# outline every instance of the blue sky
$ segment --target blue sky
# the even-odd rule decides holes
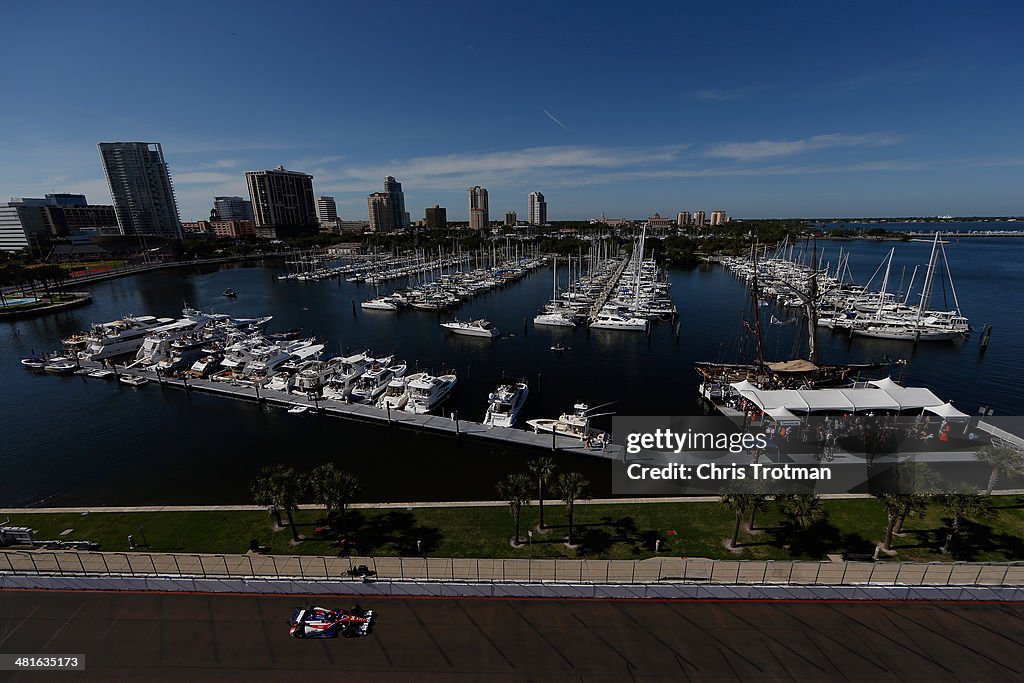
[[[85,192],[93,202],[110,202],[95,146],[101,140],[161,141],[173,174],[183,220],[206,217],[215,194],[245,194],[244,170],[282,165],[313,174],[316,193],[336,195],[343,218],[366,218],[366,193],[381,190],[384,176],[395,175],[405,186],[407,206],[414,219],[435,202],[448,207],[451,219],[466,219],[466,188],[477,183],[489,188],[492,218],[511,208],[525,215],[527,192],[544,191],[552,220],[720,209],[740,217],[978,214],[1022,214],[1024,59],[1018,44],[1024,3],[950,3],[924,2],[642,3],[334,2],[15,3],[5,7],[0,57],[6,69],[0,119],[0,196],[34,196],[53,191]]]

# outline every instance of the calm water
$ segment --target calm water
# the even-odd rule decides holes
[[[669,324],[658,325],[650,336],[623,332],[543,329],[523,324],[550,294],[551,268],[541,269],[513,285],[464,304],[456,316],[489,318],[512,337],[486,341],[446,336],[435,313],[353,311],[353,304],[367,297],[366,285],[333,281],[306,283],[273,279],[281,264],[267,263],[211,270],[178,269],[96,284],[93,305],[62,314],[0,325],[0,404],[4,417],[0,447],[0,504],[107,504],[249,502],[248,484],[259,466],[282,461],[304,469],[329,459],[361,476],[366,500],[494,498],[494,482],[540,451],[459,440],[316,416],[295,416],[267,407],[155,386],[133,389],[102,381],[34,375],[19,367],[18,356],[55,347],[62,336],[129,312],[176,316],[184,303],[239,315],[274,314],[272,329],[299,327],[328,341],[331,352],[369,347],[437,372],[454,369],[461,379],[449,407],[465,419],[482,419],[487,393],[504,378],[528,378],[532,391],[522,419],[557,416],[579,399],[626,415],[696,413],[694,360],[734,360],[741,343],[739,322],[746,306],[743,284],[719,267],[672,271],[673,296],[681,312],[681,334],[678,342]],[[974,238],[946,246],[962,307],[977,329],[987,322],[995,327],[988,353],[981,355],[977,336],[964,342],[926,345],[856,339],[822,330],[823,355],[829,361],[871,361],[889,355],[909,358],[903,382],[928,386],[970,414],[986,403],[1002,414],[1022,414],[1017,370],[1024,355],[1024,330],[1017,298],[1024,289],[1024,239]],[[870,276],[893,244],[897,247],[895,269],[927,262],[930,243],[843,243],[854,251],[849,265],[861,283]],[[611,490],[606,463],[559,455],[563,468],[584,471],[596,496]],[[770,357],[783,358],[792,353],[795,324],[767,327],[766,344]],[[827,261],[838,258],[838,242],[819,244]],[[559,355],[548,349],[556,339],[572,349]],[[220,293],[228,286],[240,294],[228,301]],[[772,312],[783,321],[790,313],[776,308]]]

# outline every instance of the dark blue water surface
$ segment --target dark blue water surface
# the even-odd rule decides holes
[[[448,409],[464,419],[482,420],[488,392],[504,378],[527,378],[532,390],[522,419],[556,416],[580,400],[624,414],[661,415],[697,413],[695,360],[735,360],[746,344],[740,320],[749,306],[743,284],[718,266],[672,271],[673,295],[682,315],[678,341],[670,323],[657,324],[652,334],[535,328],[529,320],[551,292],[551,268],[542,268],[517,283],[464,304],[453,315],[490,318],[509,337],[490,341],[448,336],[438,325],[438,314],[409,311],[398,314],[352,308],[367,295],[366,285],[341,281],[305,282],[275,280],[280,261],[211,269],[179,268],[95,284],[93,305],[57,315],[0,324],[0,408],[4,417],[0,445],[0,505],[41,504],[246,503],[253,474],[263,464],[282,462],[306,469],[329,459],[361,476],[364,500],[493,499],[495,481],[541,451],[431,435],[325,417],[288,415],[279,409],[151,385],[138,389],[86,378],[41,376],[26,372],[17,362],[21,355],[58,346],[60,337],[128,313],[176,316],[184,303],[244,316],[274,314],[273,330],[300,327],[328,341],[328,350],[338,353],[368,347],[433,371],[456,370],[460,381]],[[1011,238],[967,238],[945,245],[962,308],[978,330],[986,323],[995,326],[988,352],[980,354],[978,336],[956,343],[922,344],[856,339],[822,330],[824,360],[863,362],[894,355],[910,359],[903,371],[904,384],[926,386],[971,414],[984,403],[1002,414],[1021,414],[1020,370],[1024,360],[1022,240]],[[930,243],[845,242],[854,275],[863,283],[895,245],[894,276],[928,260]],[[608,465],[596,460],[558,455],[561,467],[585,472],[597,496],[610,492]],[[768,325],[764,341],[771,358],[789,358],[797,325]],[[818,242],[826,261],[837,261],[839,242]],[[572,349],[560,355],[549,350],[556,340]],[[773,307],[770,312],[783,321],[792,313]],[[232,287],[239,297],[228,301],[220,293]],[[607,416],[596,425],[611,428]]]

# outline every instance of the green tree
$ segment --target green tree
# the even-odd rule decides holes
[[[810,493],[780,495],[776,497],[781,512],[790,519],[797,528],[806,530],[825,519],[826,515],[822,500],[818,495]]]
[[[525,474],[511,474],[497,484],[497,490],[500,497],[508,503],[510,514],[514,521],[514,544],[517,546],[521,545],[520,536],[520,523],[522,507],[529,504],[529,495],[530,481]]]
[[[574,510],[576,501],[586,497],[586,490],[589,483],[579,472],[564,472],[558,475],[557,484],[557,489],[566,507],[568,519],[568,545],[574,545]]]
[[[951,521],[944,544],[941,549],[942,554],[948,554],[959,533],[964,520],[970,520],[979,521],[993,519],[997,514],[992,504],[991,497],[980,495],[974,486],[966,482],[962,482],[951,487],[950,491],[941,496],[942,503],[951,516]]]
[[[991,444],[983,447],[977,451],[976,456],[977,460],[985,463],[992,468],[985,495],[991,494],[1000,477],[1018,477],[1024,475],[1024,454],[1015,449],[1005,446]]]
[[[893,532],[897,534],[902,533],[903,526],[907,518],[911,516],[919,518],[925,515],[932,496],[941,488],[942,478],[935,470],[925,463],[915,462],[907,462],[899,465],[896,470],[898,477],[897,489],[901,505],[901,510]]]
[[[280,513],[284,511],[294,541],[300,541],[292,512],[298,508],[298,502],[304,492],[304,480],[294,469],[281,465],[271,465],[261,469],[253,483],[252,490],[254,499],[258,504],[266,506],[270,513],[274,515],[277,526],[282,527]]]
[[[534,477],[537,483],[538,500],[539,508],[539,529],[543,530],[545,528],[544,517],[544,486],[550,483],[554,475],[555,469],[555,465],[552,459],[547,456],[540,456],[527,463],[530,474]]]
[[[738,535],[743,517],[750,512],[750,505],[753,498],[747,494],[731,492],[724,492],[720,497],[721,504],[732,512],[735,517],[735,522],[733,532],[729,544],[730,549],[736,548],[738,540]]]
[[[313,469],[308,478],[308,486],[314,502],[325,506],[330,521],[337,512],[341,527],[345,529],[347,505],[360,489],[359,478],[348,472],[338,469],[334,463],[328,462]]]

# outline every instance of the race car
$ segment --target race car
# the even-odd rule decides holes
[[[318,607],[296,608],[289,622],[291,636],[295,638],[335,638],[340,635],[344,637],[356,637],[368,635],[377,614],[372,610],[364,610],[357,606],[348,611],[339,608],[329,609]]]

